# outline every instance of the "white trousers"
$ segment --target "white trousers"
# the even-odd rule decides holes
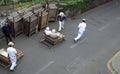
[[[64,29],[64,21],[59,21],[59,30],[57,31],[61,31],[61,29]]]
[[[13,70],[16,66],[16,60],[17,62],[16,57],[10,57],[10,60],[12,64],[11,65],[10,70]]]
[[[83,30],[82,32],[78,32],[78,34],[74,39],[75,41],[79,40],[82,36],[84,32]]]

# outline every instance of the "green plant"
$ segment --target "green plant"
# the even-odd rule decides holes
[[[33,3],[31,2],[27,2],[25,3],[20,6],[15,8],[15,10],[18,10],[16,11],[23,9],[23,8],[27,8],[33,5]]]
[[[66,4],[64,6],[65,9],[70,9],[83,10],[91,4],[94,0],[74,0],[76,1],[72,0],[70,1],[66,1]]]
[[[24,8],[28,8],[33,5],[41,3],[45,3],[45,0],[34,0],[27,2],[24,1],[29,1],[27,0],[19,0],[20,2],[18,3],[21,3],[23,1],[26,3],[22,3],[22,5],[20,5],[20,6],[15,8],[15,10],[18,10],[16,11],[23,9]]]

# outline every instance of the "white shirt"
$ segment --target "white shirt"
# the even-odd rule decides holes
[[[85,31],[86,25],[86,24],[87,23],[83,22],[78,25],[79,31],[80,32],[81,32]]]
[[[9,55],[9,57],[16,57],[17,52],[15,48],[11,47],[9,47],[8,46],[7,51]]]

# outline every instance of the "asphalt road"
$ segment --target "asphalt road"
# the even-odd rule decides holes
[[[66,20],[65,24],[65,28],[61,33],[65,34],[65,41],[57,45],[50,49],[46,46],[44,44],[40,43],[40,41],[43,37],[43,33],[42,31],[30,37],[29,38],[23,35],[18,36],[15,40],[14,38],[15,44],[16,42],[15,47],[19,49],[24,52],[24,57],[18,61],[18,65],[14,71],[15,72],[10,72],[9,69],[5,69],[2,67],[0,67],[0,74],[111,74],[108,70],[106,65],[108,61],[114,53],[118,51],[120,47],[120,24],[120,4],[115,2],[111,2],[91,10],[82,14],[78,16],[77,15],[75,19],[70,19]],[[81,40],[76,43],[74,43],[73,38],[76,36],[77,32],[77,26],[83,17],[87,19],[87,28]],[[49,25],[51,29],[53,28],[58,29],[58,22],[50,22]],[[5,44],[5,39],[1,40],[0,47],[7,47]]]

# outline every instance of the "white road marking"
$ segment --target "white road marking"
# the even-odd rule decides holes
[[[50,62],[40,69],[36,74],[41,74],[39,73],[45,70],[45,69],[49,67],[49,66],[55,62],[56,61],[50,61]]]
[[[74,44],[70,46],[70,48],[74,48],[75,47],[79,44],[85,41],[87,38],[85,38],[81,40]]]
[[[107,24],[98,29],[98,31],[101,31],[108,27],[110,24]]]

